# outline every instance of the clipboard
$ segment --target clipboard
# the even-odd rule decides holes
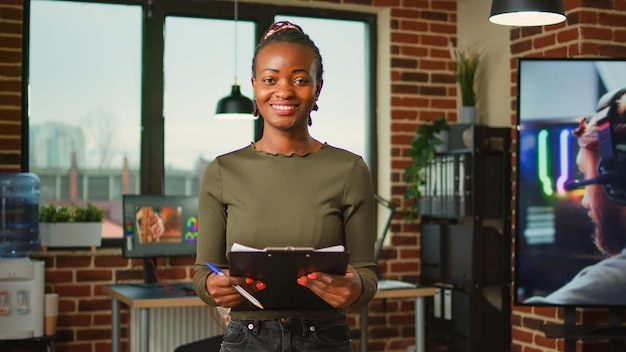
[[[319,310],[332,309],[334,308],[312,292],[309,288],[297,284],[297,278],[312,272],[323,272],[336,275],[345,275],[350,257],[350,252],[328,252],[288,247],[283,249],[273,249],[269,248],[263,251],[250,252],[246,251],[232,251],[228,253],[230,274],[234,276],[250,277],[264,282],[267,286],[264,290],[251,292],[267,310]],[[255,306],[245,300],[243,303],[233,308],[233,310],[259,310]]]

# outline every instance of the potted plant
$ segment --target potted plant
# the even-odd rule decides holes
[[[462,106],[459,110],[459,123],[476,123],[476,109],[477,95],[474,86],[477,71],[481,57],[481,53],[476,49],[468,47],[451,50],[451,56],[456,64],[455,75],[461,94],[461,102]]]
[[[404,196],[404,200],[410,205],[406,211],[416,215],[417,210],[428,200],[422,198],[422,190],[426,183],[426,169],[437,153],[440,146],[444,144],[444,140],[441,137],[441,133],[449,131],[449,125],[444,117],[439,116],[431,123],[425,123],[417,127],[415,136],[411,142],[411,147],[408,154],[411,158],[411,163],[405,167],[405,179],[407,186]]]
[[[88,202],[85,208],[78,205],[72,205],[58,206],[50,204],[39,208],[39,219],[40,239],[42,247],[92,247],[101,245],[101,239],[102,225],[104,214],[103,210]]]

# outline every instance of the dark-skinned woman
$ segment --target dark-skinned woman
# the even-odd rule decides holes
[[[369,170],[360,156],[316,140],[310,134],[311,112],[318,109],[317,102],[323,86],[323,66],[319,49],[298,25],[288,22],[277,22],[268,29],[256,48],[252,66],[252,80],[257,114],[263,119],[263,135],[260,140],[243,148],[218,157],[209,164],[203,176],[199,197],[199,224],[198,245],[194,283],[197,294],[210,305],[231,308],[231,321],[223,337],[221,351],[353,351],[346,320],[346,308],[357,308],[368,303],[376,293],[377,269],[373,259],[375,236],[374,195]],[[294,280],[328,303],[328,309],[258,309],[248,303],[232,286],[240,285],[250,292],[264,289],[265,283],[229,275],[227,254],[233,243],[258,248],[291,246],[321,248],[342,244],[350,254],[350,262],[344,275],[333,275],[321,272],[313,272]],[[225,276],[215,275],[206,265],[208,261],[223,269]]]

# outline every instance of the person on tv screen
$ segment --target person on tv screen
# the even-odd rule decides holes
[[[626,89],[606,93],[599,101],[597,112],[589,121],[583,119],[574,133],[578,138],[579,150],[576,161],[580,172],[585,176],[583,180],[573,182],[569,189],[585,186],[585,193],[581,205],[588,210],[589,217],[595,226],[594,240],[597,248],[604,254],[606,258],[582,270],[570,281],[560,288],[545,297],[530,297],[525,303],[576,305],[626,305],[626,126]],[[601,133],[607,133],[610,128],[613,143],[603,144],[598,137]],[[612,155],[609,166],[603,158],[608,150]]]
[[[272,24],[258,43],[252,62],[252,83],[256,106],[255,111],[263,120],[263,135],[261,139],[243,148],[218,157],[207,166],[202,179],[199,194],[199,224],[194,281],[194,288],[199,297],[209,305],[231,308],[231,321],[224,335],[220,351],[353,351],[346,320],[346,309],[367,304],[375,295],[377,287],[377,268],[374,261],[375,223],[375,201],[370,173],[362,157],[314,139],[310,134],[311,112],[318,109],[317,103],[323,84],[323,67],[319,49],[301,27],[289,22],[283,21]],[[327,309],[259,309],[247,303],[233,286],[238,284],[249,292],[267,289],[264,282],[229,275],[227,253],[234,242],[256,248],[279,247],[311,247],[317,249],[343,244],[350,255],[350,262],[344,275],[333,275],[321,272],[313,272],[295,279],[293,284],[304,286],[328,304]],[[207,266],[207,261],[223,270],[223,276],[214,273]]]

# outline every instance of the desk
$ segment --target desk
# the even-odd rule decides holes
[[[395,288],[383,290],[379,290],[374,297],[374,299],[384,299],[415,298],[415,328],[416,352],[425,352],[425,338],[424,315],[424,297],[433,297],[436,293],[436,288],[432,287],[416,287],[412,288]],[[366,305],[361,308],[360,318],[361,326],[361,352],[367,352],[368,331],[368,305]]]
[[[207,306],[202,300],[193,294],[187,295],[183,295],[182,284],[170,284],[166,284],[169,290],[178,294],[167,292],[163,286],[159,284],[151,285],[135,284],[121,285],[109,285],[103,287],[104,294],[111,296],[112,302],[111,308],[112,314],[112,352],[120,352],[120,302],[139,310],[139,324],[140,328],[139,335],[139,348],[140,352],[149,352],[149,335],[148,331],[149,313],[149,308]]]
[[[140,316],[139,347],[140,352],[149,352],[148,324],[149,320],[149,308],[174,307],[207,306],[202,300],[194,295],[174,295],[165,291],[161,285],[154,285],[131,284],[127,285],[109,285],[103,287],[104,293],[110,296],[112,301],[112,352],[120,352],[120,301],[131,308],[139,309]],[[435,295],[435,288],[427,287],[419,287],[415,288],[403,288],[378,291],[373,299],[415,298],[415,324],[416,352],[424,352],[425,339],[424,334],[424,297]],[[367,322],[368,308],[366,304],[361,310],[361,352],[367,352]],[[179,285],[173,284],[169,284],[170,290],[183,292]]]

